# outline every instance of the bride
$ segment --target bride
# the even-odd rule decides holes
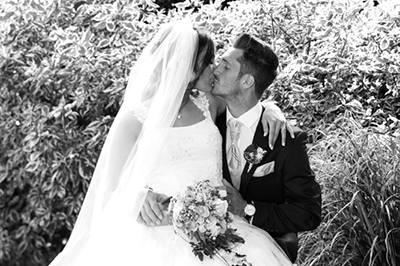
[[[84,202],[70,238],[65,248],[52,262],[50,266],[78,265],[224,265],[222,261],[206,257],[203,262],[193,255],[190,244],[175,233],[172,225],[156,224],[149,227],[145,220],[154,215],[163,215],[145,208],[150,204],[144,204],[149,197],[156,196],[159,202],[170,196],[174,196],[187,186],[201,180],[210,180],[214,186],[222,186],[222,138],[214,122],[219,113],[225,109],[223,101],[210,94],[213,82],[214,48],[212,40],[206,35],[195,30],[187,20],[166,24],[155,36],[140,56],[132,70],[121,108],[115,119],[103,148]],[[235,251],[246,255],[248,260],[253,266],[272,265],[291,265],[285,254],[267,233],[236,217],[232,225],[246,242],[235,247]],[[162,208],[158,202],[152,209]]]

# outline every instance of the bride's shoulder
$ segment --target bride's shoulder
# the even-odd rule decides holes
[[[133,116],[132,115],[140,122],[143,123],[147,115],[148,108],[143,103],[141,104],[133,109],[133,110],[129,112],[129,116]]]
[[[118,134],[128,135],[134,138],[138,137],[142,129],[142,125],[144,120],[145,119],[137,115],[139,114],[136,112],[138,111],[132,110],[123,113],[118,122],[118,126],[119,125],[117,130]]]

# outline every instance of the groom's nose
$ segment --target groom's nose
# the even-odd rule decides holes
[[[219,64],[218,66],[214,66],[214,71],[213,72],[215,76],[218,76],[220,73],[219,68]]]

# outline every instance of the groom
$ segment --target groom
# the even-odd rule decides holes
[[[217,118],[217,125],[223,137],[223,172],[228,194],[229,210],[235,214],[246,218],[254,225],[268,232],[279,244],[293,262],[297,258],[298,243],[297,232],[315,229],[321,223],[321,192],[310,166],[305,146],[307,139],[307,134],[295,128],[295,139],[287,138],[285,147],[278,144],[271,150],[268,146],[268,136],[264,136],[260,118],[264,110],[259,101],[263,93],[276,77],[276,70],[278,66],[278,59],[274,52],[262,42],[247,34],[243,34],[236,41],[233,48],[229,49],[222,57],[221,62],[214,71],[215,81],[212,93],[226,99],[227,107],[226,111]],[[253,148],[245,149],[253,143]],[[276,143],[281,143],[279,138]]]

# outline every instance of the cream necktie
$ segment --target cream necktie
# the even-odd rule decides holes
[[[238,146],[238,141],[240,136],[241,128],[242,123],[232,117],[228,122],[229,129],[230,133],[231,143],[227,151],[227,155],[228,165],[230,172],[233,185],[238,189],[240,188],[241,170],[241,158],[242,154]]]

